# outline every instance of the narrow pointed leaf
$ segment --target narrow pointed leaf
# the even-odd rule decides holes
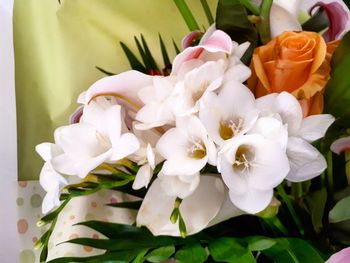
[[[154,263],[162,262],[167,259],[171,257],[175,252],[175,248],[172,244],[171,246],[167,246],[159,248],[156,249],[152,251],[145,257],[147,260],[148,261]]]
[[[181,52],[176,43],[174,39],[173,38],[173,42],[172,40],[173,44],[176,54],[179,54]]]
[[[199,30],[199,26],[187,4],[186,4],[185,0],[174,0],[174,2],[176,5],[190,31],[192,31]]]
[[[202,6],[207,18],[209,25],[213,24],[214,22],[214,20],[210,9],[208,4],[207,0],[202,0],[200,1]]]
[[[137,70],[144,73],[147,73],[147,71],[144,65],[142,65],[142,64],[132,52],[123,42],[120,42],[120,44],[129,62],[132,69]]]
[[[159,70],[159,69],[151,53],[147,43],[143,35],[141,33],[141,40],[145,54],[149,61],[151,66],[151,69],[158,70]]]
[[[101,67],[97,66],[96,65],[96,69],[97,69],[101,72],[108,76],[111,76],[116,75],[116,74],[103,69]]]
[[[349,196],[340,200],[332,209],[329,214],[329,221],[332,223],[336,223],[341,222],[346,220],[350,220],[350,208],[349,210],[350,204],[350,196]]]
[[[136,201],[132,202],[127,202],[115,203],[107,204],[108,206],[118,208],[137,209],[135,210],[138,210],[139,209],[142,203],[142,201]]]
[[[166,47],[160,34],[159,35],[159,39],[161,50],[162,55],[164,64],[164,67],[168,67],[171,63],[169,58],[168,53],[166,49]]]

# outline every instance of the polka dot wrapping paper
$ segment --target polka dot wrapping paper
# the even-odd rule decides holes
[[[58,218],[57,224],[50,240],[49,246],[48,261],[57,257],[72,256],[90,256],[103,253],[103,251],[86,246],[85,247],[67,243],[60,244],[70,239],[81,237],[103,238],[103,235],[83,226],[73,226],[77,223],[90,220],[100,220],[108,222],[127,223],[129,224],[135,222],[135,213],[124,209],[110,207],[105,205],[106,204],[129,200],[129,198],[123,194],[118,192],[107,190],[103,190],[90,196],[75,198],[67,205]],[[35,263],[39,262],[40,250],[34,250],[34,244],[46,230],[45,227],[38,228],[36,225],[37,221],[42,217],[41,206],[42,200],[45,194],[38,181],[20,181],[18,184],[18,196],[16,202],[18,209],[17,229],[20,240],[19,263]]]

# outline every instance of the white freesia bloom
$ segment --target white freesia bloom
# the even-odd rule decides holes
[[[182,186],[187,189],[182,189],[178,191],[178,194],[183,196],[190,193],[194,190],[193,188],[194,182],[198,180],[198,172],[208,163],[215,165],[216,163],[216,148],[213,142],[209,137],[204,127],[198,118],[191,115],[192,116],[179,117],[176,122],[176,127],[169,130],[160,138],[156,146],[157,151],[163,156],[165,160],[161,172],[165,176],[173,176],[178,177],[178,186]]]
[[[55,170],[61,173],[69,175],[77,175],[83,178],[91,171],[104,162],[115,162],[133,153],[139,149],[139,143],[135,135],[128,133],[122,133],[123,127],[121,116],[121,107],[110,103],[106,98],[100,97],[84,106],[84,110],[80,123],[75,124],[58,128],[55,132],[55,142],[62,150],[64,153],[52,159],[52,164]]]
[[[153,130],[141,130],[133,129],[135,136],[139,139],[140,145],[140,149],[133,154],[129,156],[129,159],[137,163],[140,167],[136,175],[132,188],[136,190],[146,187],[147,188],[150,181],[153,175],[153,170],[155,169],[156,165],[160,163],[163,159],[156,151],[155,146],[161,135],[157,131]]]
[[[43,143],[36,146],[36,150],[38,154],[42,157],[45,163],[41,170],[40,174],[39,181],[41,185],[46,192],[45,196],[42,203],[42,210],[43,214],[47,213],[61,204],[59,198],[61,189],[68,184],[67,180],[60,174],[54,170],[51,164],[51,159],[61,154],[62,154],[62,150],[56,145],[51,143]]]
[[[158,151],[166,160],[161,171],[166,175],[192,175],[198,172],[208,163],[215,165],[216,163],[216,148],[213,142],[209,137],[204,127],[198,118],[192,115],[193,116],[179,117],[176,122],[176,127],[169,130],[161,137],[156,146]]]
[[[283,92],[279,94],[271,94],[257,99],[257,105],[262,112],[266,115],[271,115],[281,119],[284,124],[288,125],[288,134],[289,136],[287,148],[287,153],[290,163],[291,169],[286,179],[293,182],[298,182],[311,179],[321,174],[326,169],[327,165],[323,155],[313,146],[310,143],[324,136],[328,128],[334,121],[334,117],[328,114],[324,114],[314,115],[303,118],[302,110],[298,101],[290,94],[286,92]]]
[[[258,118],[259,112],[255,106],[255,100],[254,96],[248,88],[242,84],[236,81],[231,81],[224,84],[218,95],[212,92],[208,92],[203,98],[199,114],[201,120],[209,134],[216,144],[221,145],[227,140],[239,135],[244,134],[252,127]]]
[[[136,114],[136,120],[140,122],[138,125],[137,123],[135,128],[145,130],[161,126],[168,124],[175,124],[174,108],[175,100],[175,96],[173,96],[174,88],[175,83],[173,77],[157,77],[159,76],[153,78],[153,84],[145,87],[141,89],[138,93],[139,98],[140,98],[144,105]]]
[[[229,189],[229,193],[232,203],[240,209],[248,213],[257,213],[265,209],[269,204],[273,196],[273,188],[280,184],[289,172],[289,163],[285,151],[276,139],[272,140],[265,137],[259,134],[250,134],[248,135],[239,136],[227,141],[225,145],[220,152],[218,160],[219,164],[219,168],[225,183]],[[284,136],[282,131],[281,136]]]
[[[183,200],[180,206],[180,211],[186,225],[187,232],[188,236],[197,233],[207,227],[210,222],[217,216],[220,211],[226,195],[226,190],[221,180],[214,176],[202,175],[198,186],[192,194]],[[170,221],[170,216],[173,210],[176,197],[167,194],[161,185],[161,179],[157,178],[150,187],[137,214],[136,222],[138,226],[145,226],[156,236],[161,235],[180,236],[178,222],[174,224]],[[237,214],[231,213],[232,216],[243,214],[236,208]]]

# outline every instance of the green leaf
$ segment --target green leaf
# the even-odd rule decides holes
[[[142,201],[135,201],[131,202],[125,202],[115,203],[107,204],[108,206],[118,208],[137,209],[135,210],[138,210],[139,209],[142,203]]]
[[[220,261],[239,263],[239,262],[246,263],[255,262],[255,260],[248,248],[242,246],[236,239],[223,237],[213,241],[209,243],[208,247],[211,255],[215,261],[222,262]]]
[[[325,29],[329,26],[329,21],[325,13],[325,11],[323,8],[319,8],[311,17],[311,18],[304,23],[302,25],[303,31],[307,31],[320,32]]]
[[[144,249],[146,250],[141,251],[132,262],[133,263],[143,263],[145,261],[145,257],[144,257],[145,255],[148,251],[148,249]]]
[[[128,47],[122,42],[120,42],[120,44],[129,62],[132,69],[145,73],[147,73],[147,71],[145,67],[138,59]]]
[[[175,248],[172,244],[171,246],[161,247],[150,252],[146,257],[147,261],[154,263],[162,262],[163,261],[171,257],[175,252]]]
[[[343,38],[339,46],[336,50],[332,58],[332,69],[331,78],[328,83],[325,90],[325,112],[329,113],[337,117],[342,117],[346,116],[348,119],[350,115],[350,88],[349,90],[350,82],[350,77],[349,73],[350,63],[350,33],[347,33]]]
[[[174,39],[172,40],[173,44],[176,54],[179,54],[181,52],[176,43]]]
[[[305,198],[306,205],[308,206],[311,216],[313,226],[315,231],[318,233],[320,232],[323,226],[322,220],[327,199],[327,192],[326,188],[323,188],[319,190],[309,194]]]
[[[261,236],[249,236],[251,237],[246,237],[245,239],[248,243],[248,248],[252,251],[260,251],[265,250],[270,248],[276,244],[276,241],[270,238]]]
[[[116,75],[116,74],[103,69],[101,67],[97,66],[96,65],[96,69],[97,69],[101,72],[108,76],[111,76]]]
[[[198,243],[193,243],[195,244],[190,244],[185,246],[178,251],[175,255],[175,259],[176,259],[178,263],[201,263],[206,261],[208,257],[208,254],[204,248]]]
[[[301,239],[293,238],[280,238],[275,240],[277,243],[269,249],[264,250],[260,253],[262,253],[271,259],[275,262],[292,263],[302,263],[306,262],[319,263],[324,263],[324,261],[316,249],[312,247],[309,243]]]
[[[151,53],[147,43],[146,40],[145,40],[143,35],[141,33],[141,40],[143,47],[144,52],[150,66],[151,67],[147,69],[150,69],[159,70],[159,69]]]
[[[160,34],[159,35],[159,39],[161,50],[162,55],[163,59],[164,65],[165,68],[169,66],[171,64],[168,54],[166,47],[162,38]]]
[[[243,59],[246,63],[250,62],[250,58],[258,42],[258,37],[256,29],[252,23],[248,19],[248,15],[245,7],[241,4],[239,0],[219,0],[217,8],[216,19],[216,28],[222,30],[230,35],[231,39],[239,43],[249,41],[251,44],[248,50],[245,55]]]
[[[139,253],[142,253],[143,249],[135,249],[126,251],[111,252],[107,252],[107,253],[95,256],[87,257],[64,257],[55,259],[48,262],[49,263],[68,263],[73,262],[100,263],[125,263],[129,262],[135,258]]]
[[[176,5],[183,18],[189,29],[191,31],[199,30],[199,28],[198,24],[195,19],[191,11],[184,0],[174,0],[174,2]]]
[[[332,223],[336,223],[350,219],[350,196],[348,196],[339,201],[332,209],[329,214],[329,222]]]
[[[208,4],[207,0],[200,0],[202,6],[207,18],[209,25],[212,25],[214,22],[214,20]]]

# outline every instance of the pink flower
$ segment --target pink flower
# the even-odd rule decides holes
[[[343,5],[336,1],[335,1],[328,3],[322,2],[318,2],[309,9],[310,16],[314,10],[318,8],[321,8],[325,13],[329,22],[329,27],[327,31],[323,34],[324,39],[328,42],[334,40],[339,39],[346,29],[349,19],[349,10],[346,9]]]
[[[343,137],[345,138],[341,138],[332,143],[331,147],[331,151],[339,155],[340,154],[345,151],[348,150],[350,150],[350,137]]]
[[[345,263],[350,262],[350,247],[348,247],[331,256],[326,262],[327,263]]]

